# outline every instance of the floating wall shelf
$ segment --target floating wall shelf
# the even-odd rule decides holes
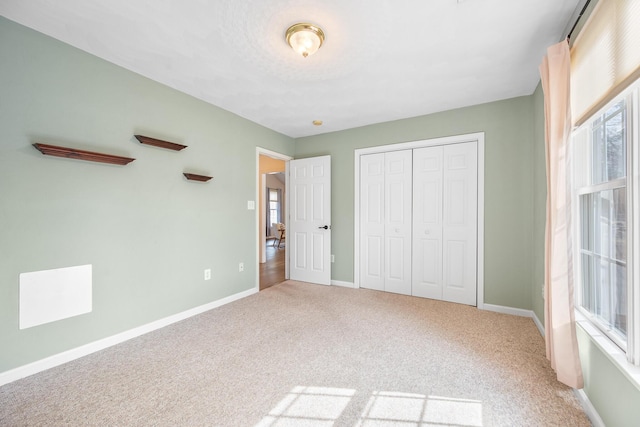
[[[125,165],[135,160],[136,159],[126,157],[75,149],[52,145],[38,143],[34,143],[33,146],[45,155],[89,161],[105,163],[110,164]]]
[[[190,173],[183,173],[184,176],[189,180],[199,181],[202,182],[206,182],[212,179],[213,177],[201,175]]]
[[[183,145],[166,141],[144,136],[140,135],[134,135],[137,140],[142,144],[149,145],[172,150],[179,151],[187,147],[186,145]]]

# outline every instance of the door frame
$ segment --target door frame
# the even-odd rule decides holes
[[[256,178],[255,195],[255,220],[256,228],[254,233],[256,241],[255,247],[256,249],[256,264],[255,289],[259,291],[260,281],[260,272],[261,250],[262,246],[266,244],[266,237],[259,232],[262,224],[266,223],[266,211],[264,218],[262,214],[262,207],[265,206],[266,198],[263,190],[261,198],[260,196],[261,179],[260,166],[260,155],[261,155],[285,161],[285,167],[288,172],[288,161],[294,157],[257,146],[256,148],[255,167]],[[289,267],[288,258],[286,254],[287,249],[285,244],[285,278],[289,279]],[[285,208],[283,214],[284,219],[289,217],[289,204],[285,202]],[[285,190],[289,181],[286,178]]]
[[[476,300],[478,309],[484,309],[484,178],[485,171],[484,146],[484,132],[474,133],[392,144],[359,149],[354,150],[354,169],[355,173],[354,180],[354,288],[360,288],[360,171],[360,159],[362,155],[421,148],[470,142],[477,143],[477,220],[477,291]]]

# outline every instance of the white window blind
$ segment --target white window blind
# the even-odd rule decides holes
[[[600,0],[572,45],[571,52],[571,91],[572,115],[575,126],[579,126],[632,83],[640,77],[640,0]]]

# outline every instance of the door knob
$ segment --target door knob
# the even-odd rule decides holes
[[[330,228],[328,225],[324,225],[324,226],[317,227],[320,229],[324,229],[326,230]]]

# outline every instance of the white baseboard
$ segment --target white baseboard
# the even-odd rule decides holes
[[[513,315],[532,318],[536,326],[542,335],[544,336],[544,328],[542,324],[536,315],[534,311],[530,310],[509,307],[497,305],[489,304],[484,303],[482,308],[484,310]]]
[[[258,292],[257,288],[250,289],[185,311],[141,326],[67,351],[40,360],[5,372],[0,373],[0,386],[57,366],[126,341],[196,315],[246,297]]]
[[[530,310],[522,309],[504,306],[489,304],[485,303],[483,306],[484,310],[513,315],[524,317],[532,317],[534,311]]]
[[[333,285],[350,288],[355,288],[355,284],[352,282],[339,281],[335,280],[331,280],[331,285]]]
[[[532,318],[542,336],[544,337],[545,335],[545,331],[544,326],[540,320],[535,313],[535,312],[532,311]]]
[[[604,423],[597,411],[590,401],[587,395],[583,389],[574,389],[574,393],[581,405],[594,427],[605,427]]]

